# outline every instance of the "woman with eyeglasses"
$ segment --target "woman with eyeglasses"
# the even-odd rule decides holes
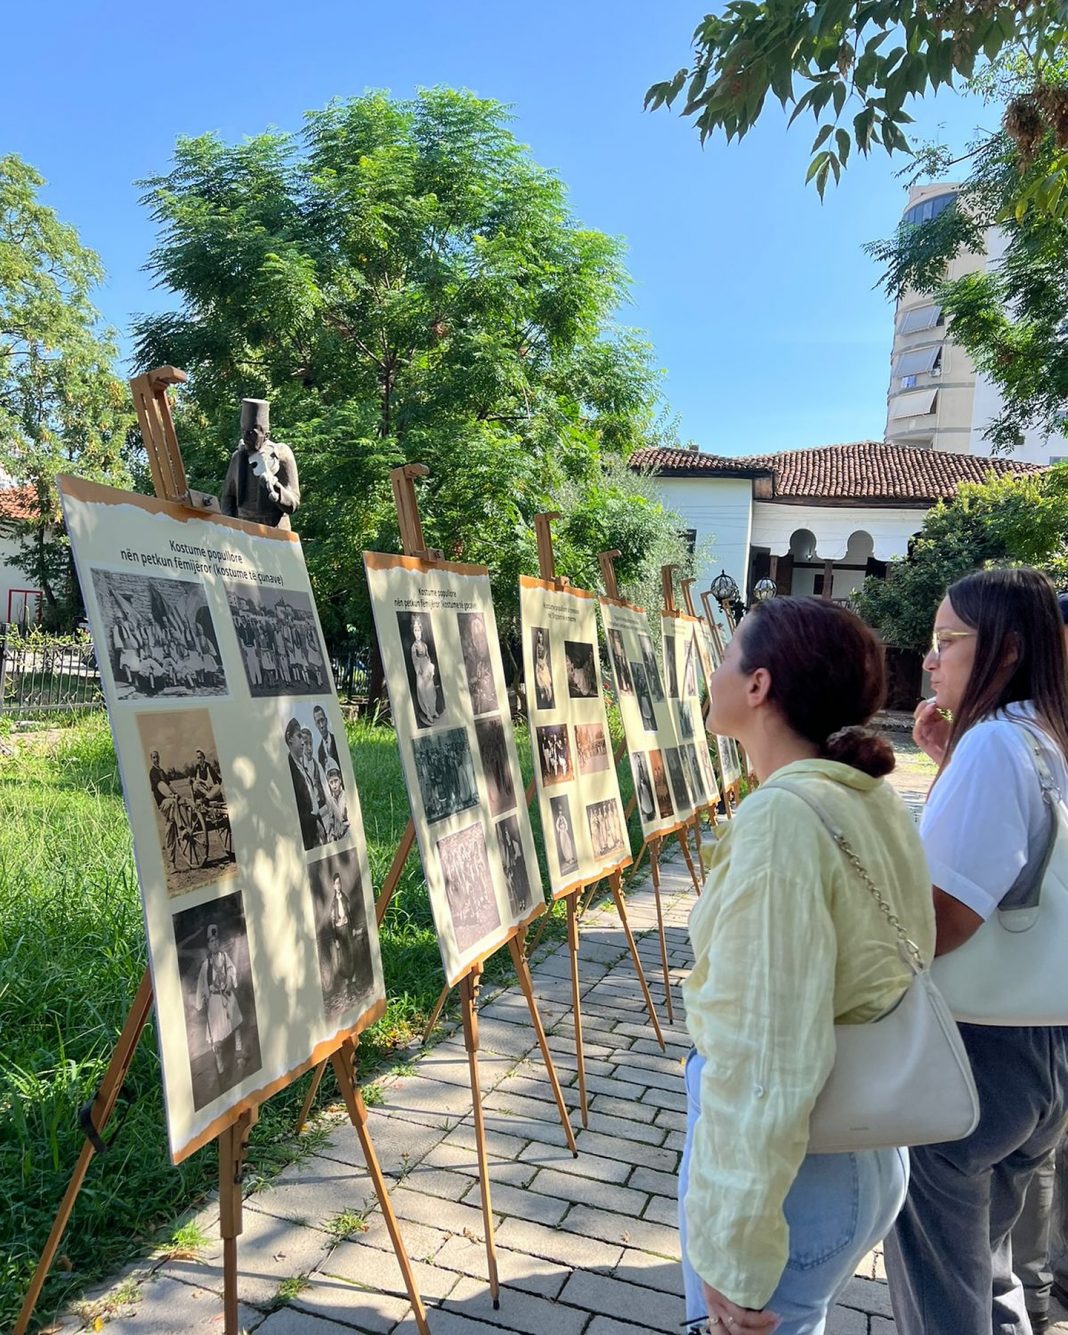
[[[917,708],[913,738],[939,766],[921,822],[921,835],[932,874],[938,955],[958,949],[984,925],[1019,879],[1039,867],[1049,838],[1049,821],[1031,748],[1031,738],[1039,745],[1060,792],[1068,797],[1068,691],[1064,631],[1055,594],[1046,577],[1031,569],[978,571],[952,584],[936,613],[932,646],[924,662],[935,694]],[[913,1149],[909,1197],[886,1244],[886,1264],[898,1335],[1036,1335],[1047,1327],[1041,1312],[1030,1325],[1021,1284],[1013,1272],[1010,1233],[1033,1173],[1057,1142],[1068,1113],[1068,1027],[960,1025],[980,1096],[981,1118],[977,1129],[965,1140]]]

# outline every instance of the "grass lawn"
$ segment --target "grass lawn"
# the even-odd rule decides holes
[[[108,724],[101,713],[75,720],[45,743],[18,740],[16,756],[0,759],[0,1329],[10,1329],[83,1142],[77,1111],[96,1091],[146,963],[142,914],[127,823]],[[107,1134],[117,1133],[111,1150],[93,1161],[38,1309],[38,1321],[151,1244],[170,1238],[179,1215],[215,1186],[218,1156],[210,1145],[176,1168],[167,1156],[155,1035],[144,1035]],[[419,1035],[443,985],[440,958],[418,857],[412,853],[380,933],[389,1009],[361,1041],[361,1069],[364,1079]],[[355,723],[348,733],[361,797],[374,884],[380,886],[410,814],[393,730]],[[269,1176],[316,1144],[315,1133],[294,1141],[291,1128],[310,1079],[307,1075],[264,1105],[250,1147],[250,1176]],[[487,969],[491,978],[511,974],[507,952],[500,952]],[[526,732],[517,737],[526,782],[532,762]],[[624,801],[632,791],[628,764],[619,766]],[[330,1076],[319,1094],[320,1103],[335,1097]],[[540,855],[543,840],[535,807],[531,813]],[[559,907],[549,930],[563,933],[563,912]],[[631,817],[631,846],[640,844],[635,817]],[[610,718],[615,742],[620,736],[618,718]]]

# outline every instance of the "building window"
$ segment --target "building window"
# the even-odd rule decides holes
[[[941,308],[938,304],[927,304],[910,308],[901,314],[897,331],[899,335],[911,334],[939,326],[944,323],[944,319]]]
[[[917,375],[906,375],[901,378],[900,387],[903,390],[912,389],[916,387],[918,379]]]
[[[891,400],[889,416],[892,419],[931,415],[936,412],[938,389],[923,389],[901,394]]]
[[[1068,463],[1068,456],[1064,455],[1057,455],[1055,456],[1050,456],[1049,463],[1053,465]]]
[[[953,191],[930,197],[912,206],[904,213],[902,221],[906,224],[917,225],[930,221],[939,216],[957,197],[957,191]]]

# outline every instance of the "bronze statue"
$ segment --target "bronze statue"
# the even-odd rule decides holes
[[[241,407],[241,444],[232,456],[220,498],[222,514],[269,526],[290,529],[290,516],[298,509],[300,501],[299,483],[294,454],[290,446],[270,440],[269,401],[244,398]]]

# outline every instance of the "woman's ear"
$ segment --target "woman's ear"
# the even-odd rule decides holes
[[[1015,631],[1010,631],[1006,634],[1002,662],[1002,666],[1007,669],[1015,669],[1022,655],[1022,644],[1020,635]]]
[[[765,668],[758,668],[750,676],[746,691],[747,704],[752,708],[759,707],[765,703],[770,692],[772,681],[770,672]]]

